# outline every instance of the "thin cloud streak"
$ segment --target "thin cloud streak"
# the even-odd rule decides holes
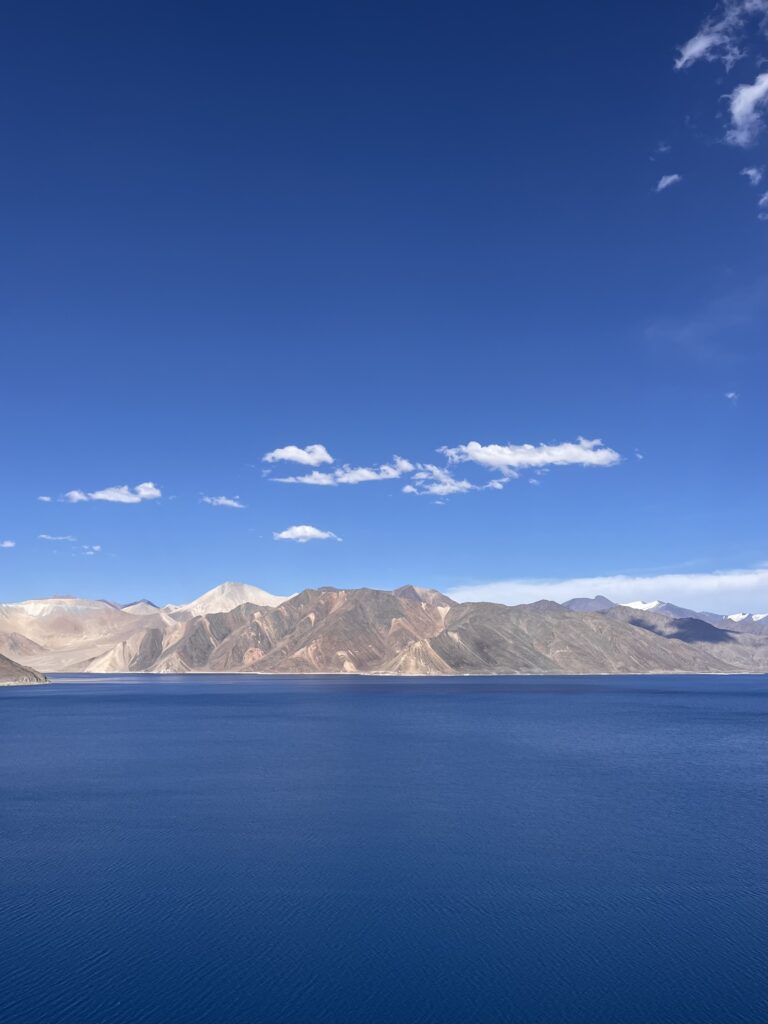
[[[662,176],[657,183],[655,189],[656,193],[661,192],[682,181],[682,176],[676,173]]]
[[[239,495],[232,498],[221,496],[216,497],[210,496],[203,496],[201,499],[202,502],[215,507],[226,507],[242,509],[246,506],[239,501]]]
[[[642,576],[622,575],[572,578],[563,580],[513,579],[456,587],[448,591],[448,595],[458,601],[489,601],[512,605],[548,600],[560,603],[575,597],[593,597],[600,594],[618,603],[634,600],[662,600],[698,611],[713,611],[725,614],[743,610],[757,612],[768,611],[768,567],[730,570],[720,572]]]

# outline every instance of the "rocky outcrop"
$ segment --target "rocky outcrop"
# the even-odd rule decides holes
[[[48,680],[46,676],[32,669],[17,663],[0,654],[0,685],[23,685],[43,683],[47,683]]]

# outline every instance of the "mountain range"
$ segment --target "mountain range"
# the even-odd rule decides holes
[[[768,617],[759,614],[726,616],[696,612],[659,601],[617,604],[604,597],[578,598],[561,605],[548,601],[516,606],[487,603],[458,603],[435,590],[406,586],[393,590],[319,588],[282,598],[244,583],[224,583],[188,604],[157,606],[145,598],[123,606],[104,600],[57,597],[0,605],[0,654],[33,672],[156,673],[221,672],[297,673],[375,673],[399,675],[703,673],[768,672]]]

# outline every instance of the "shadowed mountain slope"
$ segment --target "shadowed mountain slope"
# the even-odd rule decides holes
[[[37,683],[45,683],[48,681],[44,675],[34,670],[19,664],[0,654],[0,685],[21,685]]]

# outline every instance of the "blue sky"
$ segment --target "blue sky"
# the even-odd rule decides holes
[[[631,590],[720,610],[768,610],[765,514],[765,230],[764,123],[768,76],[761,77],[761,1],[717,6],[707,3],[623,5],[391,4],[16,4],[6,12],[0,64],[3,97],[2,366],[3,471],[0,519],[0,601],[63,593],[182,602],[225,579],[242,579],[281,594],[316,585],[393,587],[408,582],[512,600],[551,592],[526,582],[632,577]],[[264,455],[313,444],[333,458],[313,465]],[[335,536],[305,540],[274,537],[298,525]],[[278,482],[315,472],[329,475],[322,484]],[[244,507],[206,503],[223,495]]]

